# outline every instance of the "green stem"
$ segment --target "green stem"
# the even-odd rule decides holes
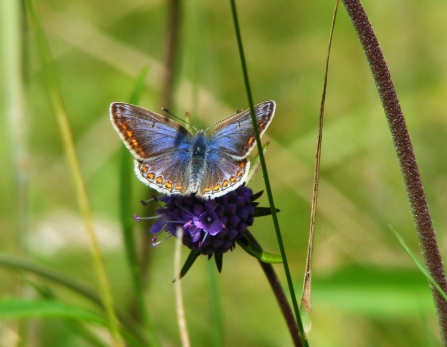
[[[212,322],[211,320],[212,327],[213,343],[213,347],[224,347],[224,329],[222,317],[222,312],[221,303],[219,298],[217,273],[215,269],[214,263],[212,261],[208,261],[208,269],[210,289]]]
[[[265,183],[266,192],[271,210],[273,222],[283,263],[285,273],[294,310],[300,333],[301,342],[302,346],[308,346],[307,340],[304,331],[299,311],[296,297],[291,276],[280,229],[273,198],[273,196],[269,180],[268,173],[261,143],[253,104],[254,105],[249,81],[247,68],[244,53],[241,35],[239,27],[235,0],[230,0],[239,51],[245,86],[251,113],[258,152]]]

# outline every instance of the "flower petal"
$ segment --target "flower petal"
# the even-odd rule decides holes
[[[223,223],[218,220],[215,220],[211,225],[208,230],[209,234],[213,236],[220,232],[223,228],[224,227]]]
[[[150,233],[156,234],[162,230],[164,226],[167,222],[164,216],[163,215],[158,219],[157,219],[153,225],[152,225],[150,229]]]

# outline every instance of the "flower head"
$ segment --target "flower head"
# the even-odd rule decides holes
[[[178,226],[183,226],[183,243],[191,249],[203,254],[210,255],[216,253],[224,253],[234,248],[235,242],[243,236],[248,227],[253,224],[256,203],[254,201],[260,194],[254,195],[251,189],[242,186],[213,200],[204,200],[193,195],[189,196],[163,196],[158,199],[166,204],[155,212],[161,217],[151,227],[150,232],[156,234],[164,232],[176,236],[176,230]]]

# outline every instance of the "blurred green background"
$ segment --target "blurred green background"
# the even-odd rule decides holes
[[[365,56],[342,5],[336,23],[329,73],[323,141],[320,189],[314,247],[312,330],[309,339],[311,346],[415,346],[440,345],[428,283],[417,270],[388,227],[391,223],[419,256],[418,243],[387,124]],[[111,102],[128,100],[142,67],[150,68],[139,105],[158,112],[161,107],[161,95],[168,9],[166,1],[39,0],[35,3],[46,31],[87,186],[97,232],[117,304],[126,309],[132,290],[119,227],[118,204],[119,154],[122,144],[109,122],[108,108]],[[50,106],[35,37],[22,13],[17,17],[7,9],[8,0],[2,0],[1,110],[0,145],[0,252],[27,257],[91,284],[97,283],[82,222],[78,212],[73,187]],[[255,104],[272,98],[277,104],[276,116],[262,140],[271,140],[266,159],[290,265],[298,297],[301,290],[307,244],[318,116],[333,2],[273,1],[239,1],[237,5]],[[386,57],[410,131],[442,254],[446,257],[447,153],[447,4],[441,0],[411,1],[368,1],[364,4]],[[171,112],[181,116],[189,110],[197,127],[207,126],[248,105],[242,76],[229,1],[183,1],[180,25],[181,37]],[[268,284],[256,260],[239,248],[224,256],[223,272],[218,277],[226,346],[289,346],[293,345]],[[173,278],[173,238],[150,252],[146,294],[149,312],[164,347],[180,345],[175,317]],[[193,346],[212,345],[209,272],[206,258],[201,256],[182,282],[189,330]],[[65,327],[63,321],[33,320],[29,323],[31,346],[84,346],[84,342]],[[250,229],[268,252],[279,253],[271,220],[264,216]],[[17,283],[20,276],[1,268],[0,296],[18,296]],[[7,321],[0,324],[0,346],[16,346],[16,322]],[[133,177],[134,200],[129,202],[137,213],[149,213],[137,203],[150,195],[146,187]],[[52,289],[66,301],[81,305],[87,304],[69,292],[53,285]],[[7,51],[18,44],[24,56],[11,61]],[[11,74],[13,62],[23,67],[23,81]],[[264,189],[261,173],[250,186],[256,191]],[[149,228],[142,223],[135,226],[139,241]],[[12,115],[9,108],[15,103],[23,108],[22,116]],[[274,266],[285,286],[283,267]],[[23,30],[17,34],[12,31],[14,24]],[[35,298],[32,288],[24,294]],[[261,197],[262,206],[267,206],[266,196]],[[18,94],[22,81],[23,95]]]

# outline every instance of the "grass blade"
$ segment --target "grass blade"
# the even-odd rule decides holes
[[[442,289],[439,285],[430,274],[425,267],[419,260],[411,250],[397,231],[396,231],[390,226],[391,229],[402,246],[422,273],[427,279],[432,286],[436,289],[443,298],[447,301],[447,295]]]
[[[100,315],[96,313],[60,302],[56,300],[33,300],[25,299],[9,298],[0,301],[0,319],[25,318],[33,317],[46,318],[68,318],[88,322],[97,323],[108,327],[108,322]]]
[[[284,270],[286,275],[287,281],[296,319],[300,333],[300,337],[302,346],[308,346],[300,316],[295,292],[289,268],[278,220],[272,192],[270,185],[269,179],[261,142],[255,116],[254,106],[248,75],[248,70],[246,64],[242,41],[236,9],[235,0],[230,0],[239,51],[245,85],[253,123],[254,132],[256,139],[257,148],[263,174],[265,185],[267,195],[272,214],[272,218],[274,225],[279,247],[283,261]]]
[[[120,218],[122,229],[125,251],[133,284],[135,296],[136,320],[141,319],[143,325],[148,334],[151,346],[159,346],[160,344],[152,327],[149,319],[145,301],[141,276],[141,269],[139,265],[133,226],[134,222],[132,208],[132,203],[133,160],[127,148],[123,145],[121,149],[119,193],[119,200]],[[144,83],[148,72],[148,67],[144,67],[137,80],[133,91],[129,99],[129,103],[134,104],[138,104],[142,92],[144,87]]]
[[[0,265],[6,267],[16,270],[21,271],[29,272],[52,281],[68,288],[101,307],[104,308],[103,302],[97,292],[82,282],[75,280],[60,272],[42,265],[20,258],[0,253]],[[116,308],[115,309],[118,317],[123,326],[125,326],[128,332],[133,334],[135,338],[139,340],[144,345],[149,345],[148,339],[144,333],[136,326],[134,321],[123,312]]]
[[[98,277],[101,296],[109,321],[110,330],[114,346],[119,347],[123,345],[118,328],[118,322],[113,307],[113,300],[103,260],[101,254],[99,244],[94,231],[92,217],[84,181],[81,173],[68,119],[52,63],[50,51],[47,40],[32,0],[25,0],[26,7],[31,19],[31,21],[37,40],[42,60],[44,73],[47,85],[50,101],[63,145],[63,147],[75,189],[77,202],[81,213],[90,242],[93,261]]]

